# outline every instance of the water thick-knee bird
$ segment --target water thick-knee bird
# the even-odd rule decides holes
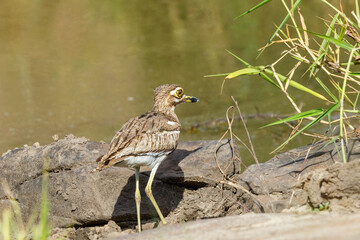
[[[105,155],[101,156],[97,159],[98,165],[94,171],[100,171],[108,167],[114,166],[134,168],[136,184],[135,189],[135,197],[137,214],[138,230],[141,231],[140,207],[141,196],[139,189],[139,172],[141,166],[150,166],[152,170],[147,184],[145,188],[146,195],[148,196],[156,210],[163,224],[167,224],[153,196],[151,188],[154,177],[158,167],[165,158],[177,147],[181,126],[178,118],[175,112],[175,107],[179,104],[187,102],[193,103],[200,101],[195,97],[185,95],[183,88],[176,84],[167,84],[157,87],[154,91],[154,101],[152,110],[140,116],[128,120],[116,134],[111,141],[109,150]]]

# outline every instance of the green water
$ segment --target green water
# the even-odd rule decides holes
[[[197,96],[201,101],[197,104],[183,104],[176,109],[184,129],[180,140],[219,139],[227,128],[225,124],[216,127],[202,126],[202,122],[225,117],[226,110],[232,103],[230,96],[234,96],[238,102],[243,114],[266,113],[290,114],[294,112],[281,93],[257,77],[245,78],[230,81],[225,84],[224,92],[220,95],[220,89],[223,78],[204,78],[204,75],[235,71],[243,66],[224,50],[228,49],[254,64],[269,64],[280,54],[279,48],[275,47],[267,51],[257,60],[257,49],[263,46],[274,31],[274,24],[279,24],[286,12],[275,1],[254,13],[238,20],[233,19],[254,5],[254,1],[222,1],[218,0],[200,1],[124,1],[102,0],[81,1],[1,0],[0,5],[0,132],[0,152],[36,142],[43,144],[51,143],[54,133],[62,137],[70,133],[97,141],[109,142],[114,134],[126,120],[151,109],[153,88],[165,83],[177,83],[183,86],[187,94]],[[249,119],[247,123],[260,161],[268,160],[270,152],[288,136],[289,130],[284,127],[258,129],[275,119]],[[325,17],[332,12],[319,1],[303,1],[303,14],[311,19],[310,30],[325,31],[324,23],[315,16]],[[312,96],[302,96],[303,109],[310,109],[316,102]],[[246,139],[241,125],[238,121],[233,128],[242,138]],[[291,147],[308,143],[312,139],[302,138],[292,143]],[[301,82],[316,89],[316,84],[305,79]],[[354,5],[343,1],[344,7]],[[294,90],[294,97],[301,96]],[[191,127],[201,124],[196,128]]]

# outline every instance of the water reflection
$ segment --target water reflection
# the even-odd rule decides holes
[[[50,142],[53,134],[63,135],[70,133],[92,139],[109,141],[117,129],[129,118],[149,110],[152,104],[152,90],[162,83],[180,83],[187,93],[197,96],[202,100],[200,104],[181,106],[176,110],[185,127],[209,119],[223,117],[227,107],[231,104],[230,95],[235,95],[244,113],[268,112],[287,113],[292,110],[273,88],[254,78],[233,81],[226,84],[224,94],[220,95],[221,78],[202,78],[207,74],[233,71],[240,67],[240,63],[227,54],[223,49],[230,49],[251,62],[255,62],[256,50],[263,45],[274,30],[269,22],[279,22],[285,12],[274,3],[236,22],[232,19],[253,5],[253,1],[222,1],[218,0],[204,1],[103,1],[44,1],[6,0],[0,2],[0,99],[1,103],[0,110],[0,152],[37,141],[43,144]],[[264,121],[250,123],[256,145],[261,147],[264,156],[279,143],[275,136],[280,134],[275,130],[258,130],[258,126],[265,125]],[[185,130],[182,140],[209,139],[219,139],[225,126],[213,129],[201,129],[195,132]],[[318,15],[327,16],[321,1],[303,3],[319,10]],[[266,51],[260,62],[272,62],[272,54],[278,54],[275,49]],[[313,29],[319,29],[322,23],[316,20]],[[314,99],[303,99],[305,104]],[[315,14],[304,11],[305,15]]]

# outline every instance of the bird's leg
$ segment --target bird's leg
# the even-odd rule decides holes
[[[135,178],[136,182],[135,199],[136,203],[137,217],[138,227],[138,231],[141,232],[141,223],[140,212],[140,208],[141,196],[139,188],[139,172],[140,168],[138,167],[136,167],[135,170]]]
[[[151,201],[157,212],[163,224],[166,224],[166,222],[155,200],[153,196],[151,188],[154,177],[156,172],[159,165],[159,164],[155,166],[154,167],[151,172],[150,175],[148,182],[145,188],[145,191],[148,197]]]

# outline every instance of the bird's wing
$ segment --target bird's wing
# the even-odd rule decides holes
[[[171,152],[176,148],[178,141],[181,126],[179,122],[170,119],[165,115],[155,112],[150,112],[133,119],[128,120],[112,139],[108,153],[103,156],[99,159],[100,164],[111,166],[121,161],[128,156],[136,156],[151,152]]]

